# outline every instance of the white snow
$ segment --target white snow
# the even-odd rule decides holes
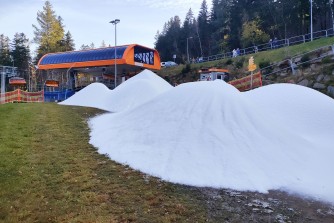
[[[150,99],[117,113],[109,113],[90,119],[91,135],[90,143],[97,147],[101,154],[107,154],[112,159],[149,174],[171,182],[197,186],[204,186],[266,192],[272,189],[278,189],[334,203],[334,179],[333,175],[334,165],[334,100],[312,89],[290,84],[276,84],[241,93],[232,86],[222,81],[186,83],[157,94]],[[130,99],[137,96],[124,89],[122,97]],[[150,80],[150,85],[155,87],[155,80]]]
[[[73,105],[80,106],[95,107],[104,110],[114,112],[118,112],[133,108],[155,97],[159,94],[171,89],[172,87],[169,83],[164,80],[151,71],[145,70],[135,76],[126,81],[113,90],[109,90],[104,84],[98,83],[93,83],[83,89],[75,94],[71,97],[64,101],[58,104],[65,105]]]
[[[93,83],[88,86],[84,88],[66,100],[62,102],[61,102],[57,104],[65,105],[84,106],[89,107],[93,107],[108,111],[108,105],[107,103],[109,98],[111,94],[111,90],[101,83]]]

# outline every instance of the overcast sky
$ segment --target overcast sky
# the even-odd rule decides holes
[[[50,1],[57,16],[62,16],[65,27],[65,31],[70,31],[75,42],[77,50],[83,44],[95,43],[95,47],[100,47],[103,39],[107,45],[114,45],[114,26],[108,22],[117,18],[121,21],[117,26],[117,45],[135,43],[150,47],[154,47],[154,38],[158,30],[162,30],[164,23],[168,21],[172,16],[179,15],[183,23],[185,15],[191,7],[195,16],[197,16],[202,0],[97,0],[52,0]],[[31,41],[33,38],[33,31],[32,24],[38,25],[36,18],[38,11],[42,11],[45,0],[0,0],[0,34],[3,34],[11,39],[14,37],[15,32],[24,32]],[[211,7],[211,0],[207,0],[210,9]],[[34,49],[34,44],[30,49]]]

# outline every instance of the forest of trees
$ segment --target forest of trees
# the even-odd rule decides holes
[[[174,60],[172,55],[176,55],[176,63],[184,63],[187,59],[187,41],[189,45],[189,56],[194,58],[228,52],[235,48],[242,48],[265,43],[270,39],[276,37],[280,39],[310,33],[310,0],[212,0],[212,5],[210,9],[206,0],[203,0],[198,15],[194,15],[191,7],[187,13],[183,22],[177,14],[166,22],[161,32],[156,33],[155,48],[159,51],[162,61]],[[47,53],[69,51],[74,50],[75,45],[70,31],[66,31],[61,17],[56,15],[50,2],[45,0],[42,10],[37,12],[37,25],[33,25],[34,35],[33,41],[37,46],[35,59],[30,57],[29,40],[24,33],[18,33],[11,39],[0,33],[0,65],[9,66],[15,65],[21,70],[27,70],[30,63],[36,64],[41,57]],[[313,0],[313,31],[329,29],[333,27],[333,0]],[[96,48],[92,42],[90,45],[82,45],[80,49]],[[105,46],[104,41],[100,46]]]
[[[207,1],[203,0],[201,7],[197,16],[194,15],[191,7],[182,22],[179,16],[172,17],[164,26],[161,32],[158,32],[156,36],[155,48],[159,51],[162,61],[172,60],[174,55],[176,55],[176,62],[183,63],[187,60],[187,39],[189,46],[189,55],[193,58],[212,55],[231,51],[235,48],[242,48],[265,43],[272,38],[276,37],[280,39],[310,33],[310,0],[212,0],[212,6],[210,10],[208,7]],[[329,29],[333,27],[333,0],[313,0],[313,31]]]

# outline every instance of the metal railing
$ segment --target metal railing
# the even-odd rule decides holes
[[[272,64],[271,65],[266,67],[260,68],[260,70],[263,76],[268,76],[273,74],[285,72],[290,70],[293,74],[295,74],[295,70],[299,69],[299,67],[324,58],[325,57],[329,56],[334,54],[334,45],[327,45],[329,46],[324,46],[308,52],[300,54],[295,55],[288,59],[283,60]],[[310,59],[306,61],[302,61],[302,58],[307,55],[312,59]],[[285,68],[279,68],[280,66]]]
[[[279,48],[287,46],[295,45],[311,41],[311,35],[309,32],[308,34],[297,36],[292,37],[284,39],[275,39],[271,42],[266,43],[241,49],[239,51],[241,52],[236,56],[240,56],[255,53],[261,51],[265,51]],[[201,61],[199,62],[203,62],[212,61],[223,59],[230,58],[234,57],[232,52],[227,52],[222,54],[212,55],[207,57],[203,57]],[[315,32],[313,32],[313,39],[319,39],[321,38],[334,36],[334,32],[332,27],[331,29],[323,30]]]

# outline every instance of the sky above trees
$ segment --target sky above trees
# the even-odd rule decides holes
[[[82,44],[90,45],[92,42],[98,48],[104,40],[107,45],[114,45],[114,26],[108,22],[117,18],[122,21],[117,26],[117,40],[118,44],[124,44],[135,43],[144,45],[150,47],[154,47],[154,37],[157,31],[162,29],[164,23],[171,17],[177,14],[183,17],[191,6],[197,14],[202,0],[167,0],[163,1],[157,0],[143,0],[139,1],[135,0],[114,1],[100,0],[102,1],[84,0],[50,0],[53,8],[57,15],[62,17],[65,29],[70,31],[75,42],[76,48],[80,48]],[[12,39],[16,32],[24,32],[31,42],[34,36],[32,24],[36,24],[37,12],[42,10],[45,0],[16,0],[14,1],[1,1],[0,14],[0,33],[5,35]],[[37,46],[31,46],[32,52]]]

